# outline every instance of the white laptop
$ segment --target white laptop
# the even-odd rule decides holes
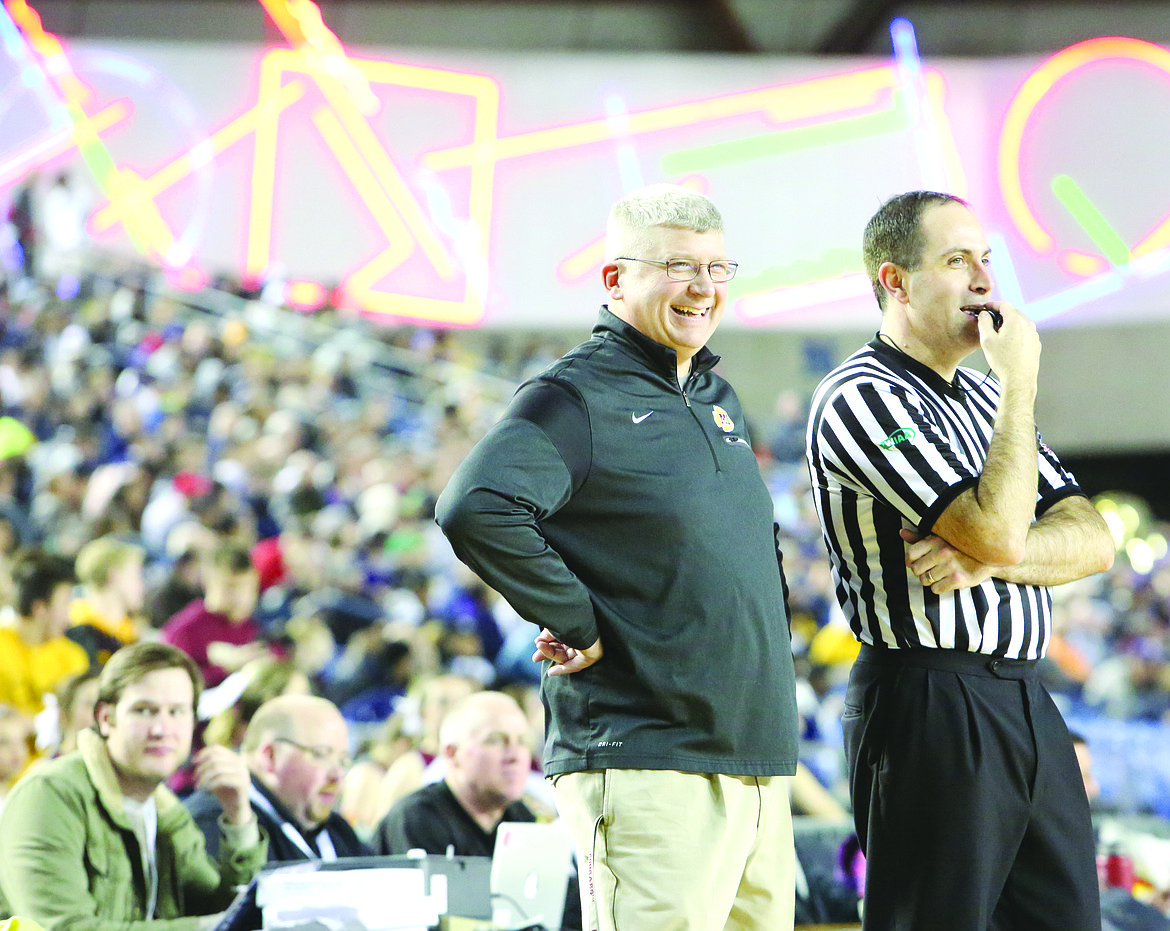
[[[541,925],[550,931],[560,931],[565,905],[574,847],[568,831],[561,822],[545,823],[504,822],[499,825],[491,867],[490,886],[492,896],[493,924],[501,928],[525,928],[535,924]]]

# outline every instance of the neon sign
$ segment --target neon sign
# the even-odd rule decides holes
[[[829,308],[872,301],[855,245],[861,227],[849,217],[840,233],[830,225],[844,205],[867,216],[883,197],[912,186],[939,188],[1003,206],[988,223],[1001,291],[1042,319],[1124,289],[1128,282],[1163,274],[1170,263],[1170,217],[1162,218],[1132,247],[1116,212],[1076,171],[1053,169],[1043,204],[1024,169],[1046,102],[1074,76],[1090,79],[1100,68],[1142,67],[1170,76],[1170,51],[1131,38],[1094,39],[1066,49],[1037,66],[1006,99],[1002,124],[971,128],[972,116],[955,101],[971,97],[971,78],[920,60],[909,22],[893,22],[894,59],[818,74],[809,65],[786,80],[730,81],[716,92],[696,93],[701,81],[656,95],[632,80],[599,82],[594,99],[557,92],[557,74],[542,75],[555,98],[572,101],[561,118],[527,114],[503,66],[481,73],[353,55],[338,41],[311,0],[259,0],[290,46],[255,54],[251,87],[213,119],[198,105],[198,88],[181,89],[161,73],[124,55],[71,51],[47,32],[26,0],[6,0],[0,31],[4,59],[17,77],[0,96],[0,126],[30,100],[43,116],[30,130],[3,134],[17,144],[0,150],[0,186],[79,153],[104,198],[88,219],[91,233],[111,244],[124,232],[136,250],[164,264],[179,287],[198,287],[224,258],[216,250],[227,239],[228,264],[244,278],[261,282],[282,265],[291,270],[288,293],[300,306],[314,306],[328,287],[365,312],[447,326],[505,319],[516,286],[544,288],[541,305],[590,281],[603,258],[599,208],[592,198],[571,190],[547,213],[548,191],[573,186],[582,171],[581,191],[618,192],[658,179],[708,190],[721,205],[739,199],[750,213],[758,194],[782,187],[797,202],[804,187],[823,189],[824,214],[797,209],[785,224],[807,229],[808,253],[784,266],[784,246],[768,247],[767,198],[759,199],[756,260],[737,279],[733,293],[738,322],[754,326],[783,325]],[[162,155],[148,164],[128,142],[140,127],[155,126],[163,96],[177,125],[152,136]],[[329,186],[330,222],[298,218],[298,210],[319,210],[321,200],[307,199],[301,151],[312,146],[314,182]],[[332,247],[330,280],[304,273],[314,245],[295,238],[294,227]],[[1059,246],[1050,213],[1055,203],[1093,246]],[[977,152],[963,134],[994,143]],[[524,231],[531,223],[546,224],[544,235]]]
[[[1073,248],[1058,249],[1057,237],[1038,215],[1038,211],[1024,190],[1021,167],[1030,125],[1041,106],[1063,82],[1090,69],[1137,66],[1151,68],[1170,79],[1170,52],[1158,46],[1132,38],[1108,37],[1083,41],[1054,55],[1029,75],[1015,95],[1004,119],[998,153],[997,172],[1001,196],[1016,230],[1039,256],[1054,255],[1065,273],[1085,281],[1028,304],[1033,317],[1039,320],[1122,290],[1126,279],[1158,275],[1167,262],[1170,245],[1170,216],[1166,217],[1144,238],[1130,249],[1101,209],[1072,176],[1061,172],[1052,177],[1050,187],[1058,202],[1099,251],[1097,255]]]

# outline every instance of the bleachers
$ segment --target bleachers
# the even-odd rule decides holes
[[[1102,807],[1128,814],[1149,814],[1170,820],[1170,726],[1156,722],[1119,720],[1100,716],[1071,715],[1066,717],[1070,728],[1084,736],[1092,752],[1094,763],[1094,773],[1101,789],[1100,803]]]

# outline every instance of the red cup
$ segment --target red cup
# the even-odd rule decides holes
[[[1135,880],[1134,865],[1132,858],[1120,853],[1112,853],[1107,856],[1105,867],[1105,878],[1107,887],[1124,889],[1128,892],[1132,892]]]

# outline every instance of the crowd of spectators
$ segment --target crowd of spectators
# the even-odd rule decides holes
[[[457,561],[433,521],[433,504],[452,470],[499,412],[516,384],[558,353],[553,341],[486,353],[467,349],[454,332],[381,324],[327,309],[308,316],[261,299],[260,292],[225,283],[198,296],[169,291],[154,271],[121,265],[51,284],[10,277],[0,295],[0,672],[0,798],[31,757],[63,753],[86,725],[86,697],[95,670],[122,644],[163,638],[192,652],[211,688],[201,700],[202,739],[237,747],[256,708],[275,695],[310,691],[335,703],[345,717],[355,760],[339,805],[366,839],[395,801],[430,778],[443,708],[471,689],[508,690],[529,714],[537,759],[542,731],[538,667],[529,660],[536,631]],[[1170,817],[1170,558],[1163,551],[1147,571],[1120,557],[1111,572],[1056,590],[1056,630],[1045,668],[1050,687],[1096,746],[1103,804]],[[845,802],[839,723],[842,687],[857,646],[838,613],[803,462],[803,412],[789,395],[771,423],[753,424],[758,456],[774,500],[789,584],[806,765],[831,795]],[[1127,722],[1148,729],[1161,752],[1130,755],[1093,721]]]
[[[115,269],[58,287],[24,281],[1,292],[0,357],[0,697],[35,734],[35,755],[52,754],[68,734],[80,677],[99,668],[118,647],[142,639],[164,639],[194,656],[210,689],[201,708],[213,738],[234,745],[247,725],[246,708],[285,690],[312,690],[345,710],[365,774],[382,774],[404,754],[389,783],[368,779],[383,810],[418,781],[439,721],[415,700],[430,679],[512,688],[528,709],[539,669],[526,660],[534,632],[453,558],[432,519],[433,501],[451,469],[495,415],[510,383],[459,363],[445,333],[412,327],[384,328],[357,319],[324,321],[219,289],[205,305],[162,294],[152,271]]]

